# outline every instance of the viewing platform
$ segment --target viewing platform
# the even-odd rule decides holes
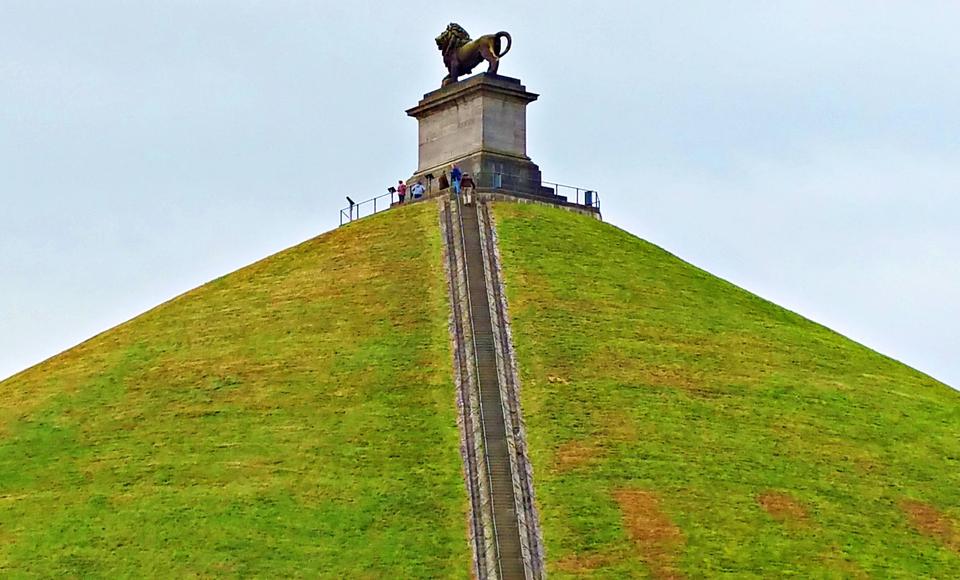
[[[450,178],[454,165],[462,172],[465,182],[473,181],[472,193],[477,199],[549,204],[601,219],[599,196],[597,190],[542,181],[540,169],[526,153],[526,107],[540,96],[528,91],[519,79],[488,73],[480,73],[425,94],[415,107],[405,112],[418,120],[418,166],[413,175],[405,181],[408,193],[404,203],[414,203],[451,194]],[[400,203],[396,192],[392,189],[387,193],[357,202],[347,196],[348,206],[340,210],[340,225],[387,209]],[[416,200],[412,198],[411,189],[419,181],[426,192]]]
[[[525,188],[516,187],[520,182],[520,177],[500,174],[481,174],[473,178],[475,183],[473,194],[479,200],[508,201],[520,203],[538,203],[556,206],[602,220],[599,194],[596,190],[543,181],[537,181],[540,193],[536,194],[527,192],[533,187],[531,183],[522,184]],[[346,197],[350,205],[341,209],[339,217],[341,226],[356,220],[401,205],[396,192],[389,192],[358,202]],[[428,184],[424,195],[414,200],[411,196],[409,190],[403,205],[449,196],[453,192],[448,185],[441,189],[438,184]]]

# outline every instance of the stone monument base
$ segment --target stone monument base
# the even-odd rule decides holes
[[[518,79],[483,73],[426,94],[417,106],[408,110],[407,114],[419,120],[419,167],[407,184],[422,180],[429,194],[436,194],[448,188],[450,171],[454,163],[458,164],[462,172],[470,176],[478,189],[513,191],[530,195],[553,195],[552,189],[542,187],[540,168],[526,155],[526,130],[525,115],[526,105],[539,96],[528,92]]]
[[[553,195],[553,190],[542,186],[542,179],[539,167],[531,161],[509,156],[485,152],[478,152],[456,161],[464,175],[472,178],[477,189],[485,189],[512,191],[532,195]],[[420,179],[429,193],[438,193],[449,188],[449,174],[453,164],[447,164],[429,170],[417,172],[407,181],[408,187]]]

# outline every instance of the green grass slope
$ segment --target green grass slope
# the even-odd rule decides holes
[[[462,577],[469,575],[470,554],[465,534],[466,497],[461,475],[447,328],[448,309],[435,205],[424,204],[382,214],[324,235],[207,284],[0,384],[0,576],[165,577],[195,576]]]
[[[960,394],[920,373],[706,273],[615,227],[555,208],[500,203],[495,208],[514,334],[523,384],[522,396],[550,574],[559,578],[591,574],[597,577],[761,576],[838,577],[960,577]]]

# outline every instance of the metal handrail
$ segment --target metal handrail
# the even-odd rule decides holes
[[[599,193],[595,190],[545,181],[540,181],[512,174],[482,172],[471,175],[476,188],[509,191],[537,195],[552,196],[563,202],[600,210]],[[349,206],[340,210],[340,225],[389,209],[394,203],[395,192],[389,192],[360,202],[353,202],[348,196]],[[389,197],[389,203],[383,199]],[[417,201],[411,198],[408,202]]]
[[[545,195],[543,189],[553,190],[546,194],[562,198],[565,202],[593,208],[600,211],[599,193],[595,190],[546,181],[540,181],[523,176],[493,172],[489,173],[480,172],[472,176],[476,187],[483,189],[500,189],[532,193],[536,195]]]
[[[349,206],[340,210],[340,225],[351,222],[362,217],[364,206],[372,210],[367,214],[368,216],[390,208],[394,202],[395,192],[390,192],[359,202],[353,202],[348,196],[347,199],[351,202]],[[381,201],[379,210],[377,201],[387,197],[390,197],[390,203],[385,203]]]

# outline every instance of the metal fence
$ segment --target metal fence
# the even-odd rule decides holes
[[[389,209],[394,202],[395,192],[391,192],[359,202],[354,202],[349,196],[346,198],[350,205],[340,210],[340,224],[341,226],[357,219],[377,213],[382,210]]]
[[[561,197],[566,197],[568,202],[593,208],[600,211],[600,200],[597,191],[578,187],[548,182],[543,182],[543,186],[548,187],[554,190],[554,194]]]
[[[558,201],[589,207],[599,210],[600,206],[599,195],[595,190],[544,181],[540,181],[520,176],[498,173],[479,173],[472,176],[475,185],[478,189],[497,190],[503,189],[508,192],[517,192],[540,196],[559,198]]]
[[[483,190],[502,190],[507,193],[518,193],[544,197],[567,203],[593,208],[599,211],[600,207],[599,194],[593,190],[550,182],[534,180],[520,176],[498,173],[479,173],[471,176],[475,188]],[[360,202],[355,202],[348,196],[349,206],[340,210],[340,225],[389,209],[399,199],[394,191],[389,192]],[[408,189],[406,202],[413,201]]]

